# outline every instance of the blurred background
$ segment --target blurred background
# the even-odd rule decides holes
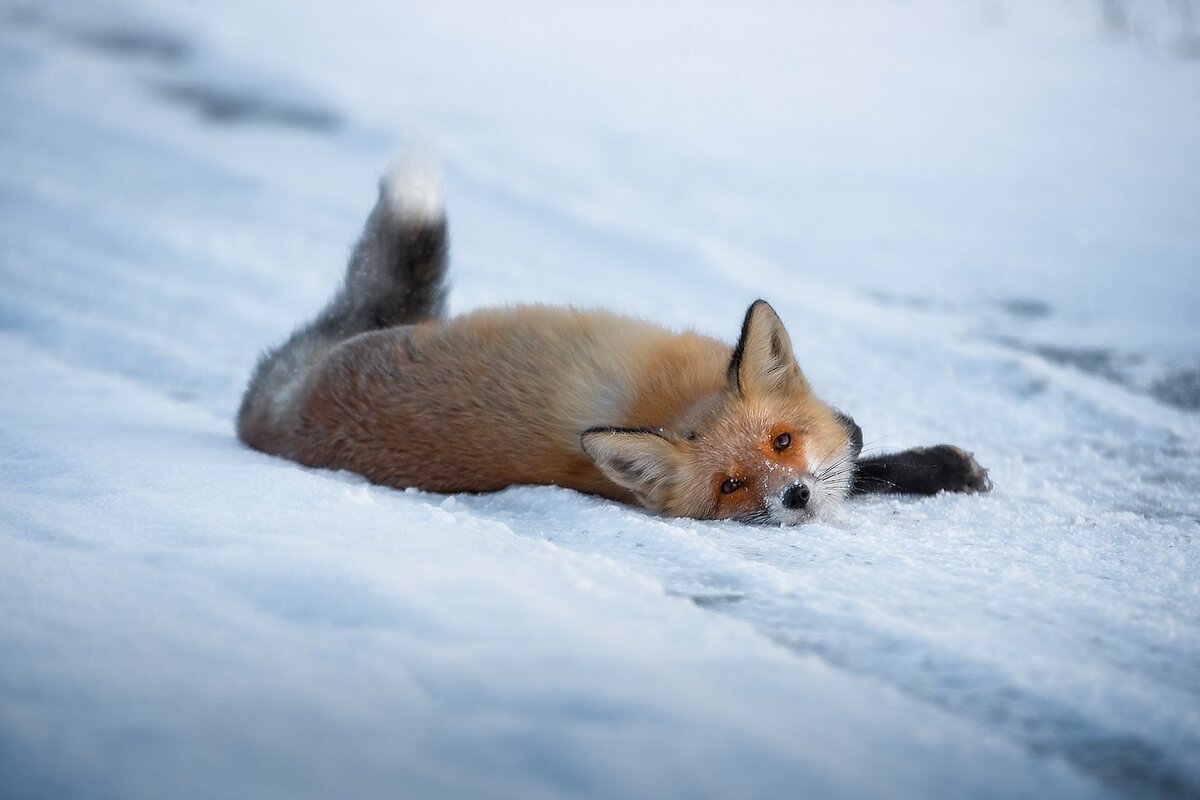
[[[91,244],[80,232],[53,228],[11,186],[51,181],[80,161],[90,173],[74,190],[160,206],[205,194],[187,175],[166,192],[169,165],[144,152],[126,160],[72,125],[86,115],[135,142],[170,142],[249,181],[269,182],[325,205],[320,216],[272,201],[279,231],[245,219],[246,197],[226,215],[210,201],[183,237],[198,264],[288,258],[299,300],[319,305],[367,206],[376,176],[399,149],[416,144],[435,151],[448,170],[455,250],[456,308],[519,299],[605,304],[728,336],[747,301],[762,294],[778,304],[819,295],[822,312],[885,316],[902,309],[940,318],[938,325],[1114,381],[1176,407],[1200,408],[1200,147],[1200,16],[1190,0],[1015,2],[854,2],[821,8],[800,4],[613,3],[590,7],[530,2],[513,9],[481,4],[229,2],[82,3],[4,3],[8,107],[27,89],[59,128],[51,142],[28,112],[8,116],[4,150],[11,208],[3,222],[9,288],[37,291],[50,276],[21,274],[11,254],[36,245]],[[8,300],[7,315],[33,314],[29,303]],[[145,313],[131,291],[124,313]],[[263,316],[282,305],[266,296]]]

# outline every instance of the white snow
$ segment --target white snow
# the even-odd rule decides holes
[[[1200,369],[1200,9],[1193,3],[852,2],[843,4],[441,4],[241,2],[24,3],[0,1],[0,710],[0,793],[4,798],[411,797],[1197,797],[1200,788]],[[975,452],[997,485],[992,495],[854,501],[825,523],[784,530],[667,519],[551,487],[449,497],[377,488],[352,475],[304,469],[241,447],[230,422],[255,357],[327,300],[391,157],[415,143],[439,154],[453,241],[453,309],[518,300],[601,305],[732,339],[748,302],[762,295],[781,313],[812,384],[861,423],[871,448],[951,441]]]

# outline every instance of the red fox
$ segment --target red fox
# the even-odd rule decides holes
[[[412,164],[385,177],[338,292],[321,314],[260,360],[243,398],[237,421],[238,435],[248,446],[311,466],[354,471],[379,484],[444,492],[489,492],[516,484],[554,484],[636,505],[664,515],[788,525],[809,521],[853,492],[988,491],[987,472],[969,454],[949,444],[863,459],[862,431],[852,419],[817,398],[796,361],[787,331],[772,307],[760,299],[749,307],[734,347],[695,333],[675,334],[652,324],[602,311],[534,305],[482,310],[453,318],[445,317],[447,229],[436,171]]]

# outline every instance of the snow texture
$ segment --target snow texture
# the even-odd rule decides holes
[[[16,798],[579,797],[1200,797],[1200,33],[1195,2],[949,2],[553,4],[128,0],[127,4],[0,2],[0,744],[0,795]],[[855,501],[823,523],[785,530],[667,519],[556,488],[520,487],[489,496],[441,496],[375,487],[350,474],[310,470],[242,448],[230,422],[254,359],[328,299],[388,162],[413,143],[433,150],[444,168],[453,247],[454,310],[519,300],[601,305],[732,340],[747,303],[762,295],[782,314],[811,383],[863,425],[870,449],[951,441],[975,452],[997,485],[991,495]]]

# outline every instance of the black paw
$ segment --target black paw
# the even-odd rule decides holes
[[[921,460],[934,469],[933,474],[929,475],[930,487],[937,491],[944,491],[968,493],[990,491],[993,485],[988,476],[988,471],[977,462],[973,455],[953,445],[942,444],[916,450],[923,456]]]
[[[970,454],[955,446],[943,444],[929,447],[921,447],[890,454],[871,456],[856,462],[857,470],[854,487],[856,493],[887,493],[933,495],[943,491],[958,492],[986,492],[993,488],[987,472]]]

